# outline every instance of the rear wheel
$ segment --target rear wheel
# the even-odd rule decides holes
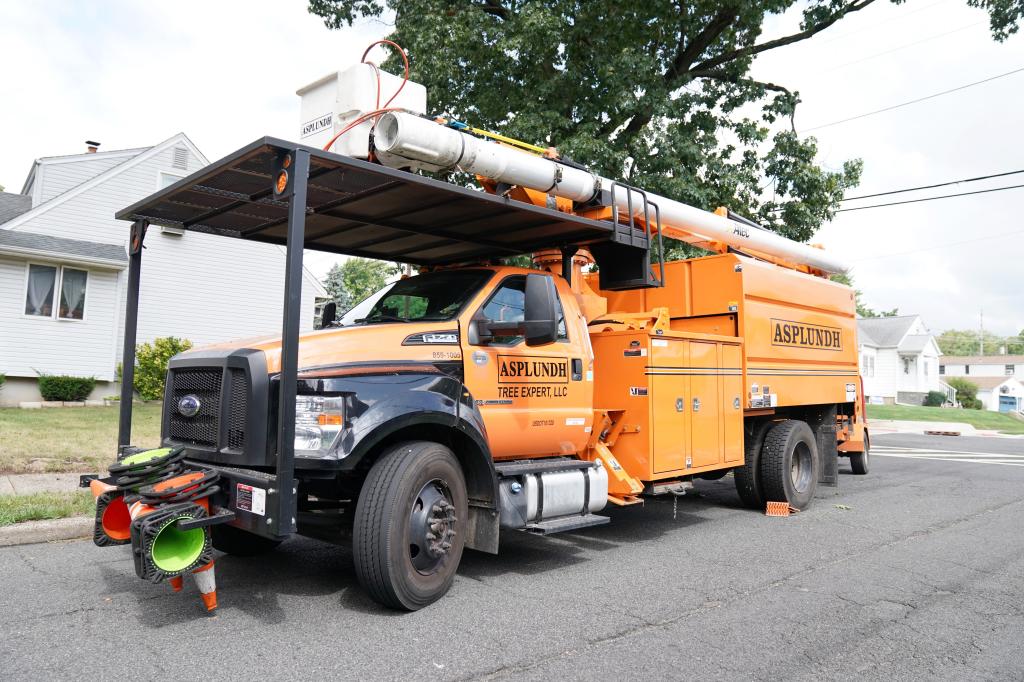
[[[212,544],[215,549],[231,555],[246,557],[255,556],[272,551],[281,544],[281,541],[264,538],[228,525],[220,524],[211,527]]]
[[[762,451],[760,468],[762,489],[766,501],[786,502],[795,509],[803,509],[811,504],[820,473],[820,462],[813,431],[804,421],[786,420],[778,423],[767,433]]]
[[[466,538],[467,496],[463,473],[453,453],[445,446],[431,442],[410,442],[395,446],[376,462],[363,485],[357,504],[354,522],[353,551],[355,567],[360,582],[375,601],[395,609],[416,610],[437,600],[447,592],[454,579]]]
[[[869,473],[870,446],[867,435],[865,433],[864,452],[851,452],[849,456],[852,473],[856,475],[865,475]]]
[[[765,506],[765,500],[760,480],[760,468],[761,452],[765,436],[769,429],[773,426],[773,422],[761,422],[754,425],[752,430],[744,432],[745,444],[745,454],[743,466],[734,469],[734,478],[737,491],[744,505],[749,508],[763,510]]]

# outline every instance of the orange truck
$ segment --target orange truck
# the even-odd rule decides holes
[[[177,355],[168,366],[160,445],[183,452],[185,466],[217,476],[216,490],[204,493],[209,515],[193,514],[180,528],[211,535],[213,546],[228,553],[253,554],[269,550],[294,533],[351,545],[358,578],[373,599],[396,609],[416,610],[441,597],[451,586],[464,548],[497,553],[501,532],[555,533],[608,523],[601,509],[642,503],[644,496],[682,494],[698,479],[718,479],[731,472],[744,505],[763,511],[770,501],[804,510],[820,486],[837,486],[839,457],[848,457],[854,473],[868,472],[868,436],[860,387],[853,291],[827,278],[828,253],[782,239],[726,211],[704,213],[602,178],[564,188],[580,167],[548,151],[540,155],[427,118],[414,122],[463,137],[480,148],[452,164],[478,173],[484,192],[414,174],[409,169],[443,166],[443,149],[406,157],[389,136],[408,122],[380,119],[376,125],[377,153],[366,161],[268,137],[261,139],[117,214],[132,222],[120,442],[122,456],[131,449],[131,389],[143,241],[150,224],[285,245],[287,262],[282,334],[208,347]],[[318,331],[298,333],[303,248],[412,263],[420,270],[389,285],[335,321],[329,308]],[[661,235],[703,245],[715,255],[674,262],[662,261]],[[516,175],[538,161],[554,168],[554,185]],[[532,253],[533,267],[505,266],[503,258]],[[520,154],[504,170],[486,154]]]

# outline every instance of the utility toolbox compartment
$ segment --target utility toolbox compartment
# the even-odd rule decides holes
[[[742,346],[739,338],[706,334],[675,332],[653,334],[646,331],[602,331],[591,336],[595,354],[595,404],[598,409],[623,410],[624,428],[611,449],[618,461],[631,472],[644,472],[646,481],[692,474],[742,463],[742,433],[743,425]]]

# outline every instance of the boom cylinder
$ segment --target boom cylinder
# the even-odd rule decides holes
[[[579,202],[588,202],[604,190],[611,190],[613,180],[511,147],[494,143],[414,115],[401,112],[388,112],[382,116],[376,126],[374,144],[384,165],[401,166],[411,161],[438,170],[456,168],[500,182],[525,187]],[[659,205],[663,236],[683,239],[695,237],[707,241],[718,241],[740,250],[749,250],[832,273],[848,272],[849,266],[843,259],[811,246],[788,239],[768,230],[757,229],[740,222],[660,196],[648,193],[649,201]],[[624,190],[615,193],[615,201],[620,211],[630,211],[629,198]],[[633,201],[632,209],[637,217],[643,218],[643,201]]]

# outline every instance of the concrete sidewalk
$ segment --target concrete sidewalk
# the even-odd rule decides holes
[[[0,475],[0,495],[24,495],[41,492],[50,492],[73,491],[78,489],[80,473],[54,473],[52,474],[6,474]]]
[[[964,436],[974,436],[1012,438],[1023,438],[1019,435],[1003,434],[996,430],[978,429],[968,423],[952,422],[893,420],[882,420],[872,419],[868,421],[868,429],[874,433],[907,433],[922,434],[928,431],[957,432]]]

